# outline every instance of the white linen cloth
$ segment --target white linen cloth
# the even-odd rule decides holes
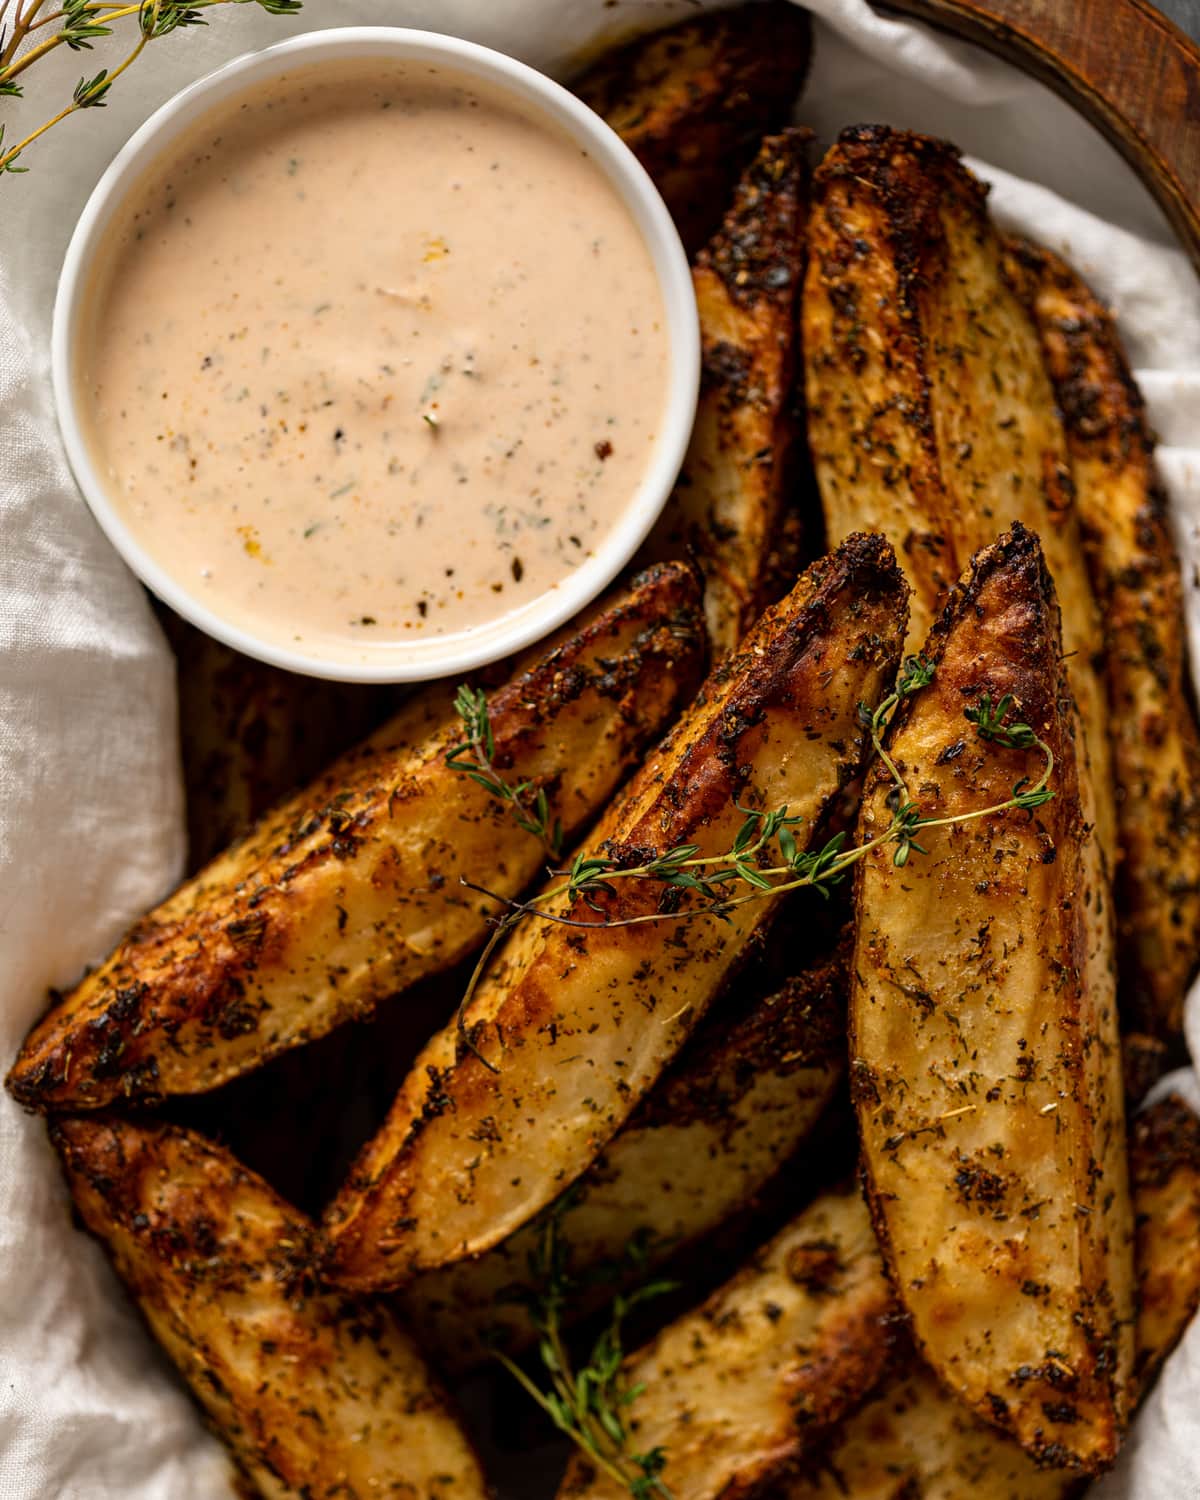
[[[50,985],[67,983],[178,877],[183,846],[171,657],[141,593],[88,515],[65,466],[50,398],[48,341],[54,284],[69,234],[90,188],[129,132],[172,92],[222,61],[305,28],[350,24],[410,24],[460,34],[508,50],[549,71],[563,68],[583,44],[695,9],[680,0],[469,0],[309,0],[298,21],[273,20],[251,5],[209,12],[210,27],[157,42],[114,89],[110,106],[64,122],[28,152],[29,175],[0,180],[0,1066],[8,1063]],[[1200,299],[1194,274],[1149,195],[1110,146],[1045,87],[986,53],[917,25],[879,18],[860,0],[810,0],[818,18],[812,75],[797,115],[828,140],[845,124],[880,120],[943,134],[971,153],[971,165],[992,183],[999,217],[1065,251],[1115,309],[1163,443],[1160,455],[1189,582],[1189,619],[1196,659],[1200,661],[1200,598],[1192,581],[1200,553]],[[0,1095],[0,1500],[221,1500],[231,1494],[227,1460],[165,1370],[96,1247],[75,1231],[42,1126]],[[1196,1500],[1200,1495],[1200,1323],[1171,1360],[1115,1472],[1096,1491],[1105,1500]],[[111,61],[102,42],[93,62],[61,51],[29,74],[31,100],[3,108],[11,140],[44,117],[80,74]],[[1200,1002],[1193,996],[1189,1035],[1200,1044]]]

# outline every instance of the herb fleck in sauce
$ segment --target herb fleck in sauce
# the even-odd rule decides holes
[[[79,375],[91,414],[91,443],[129,523],[162,565],[230,618],[332,658],[390,636],[446,634],[492,620],[530,603],[581,563],[625,508],[648,465],[667,397],[669,355],[659,291],[650,256],[619,197],[581,149],[543,122],[439,70],[361,64],[299,72],[221,108],[155,166],[121,209],[100,259]]]

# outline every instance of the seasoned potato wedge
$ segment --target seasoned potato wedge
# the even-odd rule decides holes
[[[1117,882],[1122,984],[1140,1022],[1170,1036],[1181,1031],[1184,993],[1200,958],[1200,744],[1188,681],[1180,570],[1155,469],[1152,437],[1141,396],[1128,367],[1112,317],[1078,276],[1058,256],[1028,243],[1009,239],[1007,265],[1013,284],[1025,292],[1037,324],[1048,369],[1064,419],[1083,541],[1102,614],[1120,853]]]
[[[589,1272],[616,1264],[635,1235],[645,1240],[647,1269],[727,1220],[774,1176],[813,1128],[844,1072],[845,956],[828,959],[758,1001],[731,1023],[724,1007],[710,1017],[577,1185],[574,1205],[559,1219],[559,1238],[567,1249],[572,1275],[586,1284]],[[481,1360],[498,1341],[512,1354],[527,1346],[535,1334],[524,1304],[512,1300],[513,1290],[528,1288],[530,1259],[541,1233],[538,1219],[481,1257],[425,1273],[399,1293],[406,1320],[443,1371],[458,1371]],[[611,1281],[596,1281],[594,1299],[577,1290],[569,1310],[578,1319],[613,1293]]]
[[[602,116],[641,160],[669,207],[689,254],[696,252],[714,230],[738,176],[765,133],[786,124],[808,66],[811,26],[807,13],[787,0],[769,0],[703,15],[639,38],[606,54],[571,85],[575,93]]]
[[[336,757],[374,730],[396,705],[397,689],[331,682],[290,673],[245,656],[198,630],[162,605],[158,616],[176,657],[180,740],[187,817],[189,870],[198,869],[245,832],[263,814],[294,789],[313,779]]]
[[[1094,775],[1094,818],[1111,865],[1116,843],[1104,689],[1095,667],[1101,632],[1074,515],[1066,440],[1031,319],[1002,272],[1002,244],[986,213],[986,188],[961,165],[958,152],[946,143],[877,125],[845,130],[816,173],[810,219],[810,256],[803,302],[808,430],[830,541],[861,527],[878,528],[892,541],[916,588],[910,640],[919,645],[946,592],[976,553],[1016,519],[1039,534],[1060,602],[1071,683],[1084,722]]]
[[[889,1351],[892,1298],[866,1208],[857,1189],[824,1195],[777,1234],[744,1268],[697,1309],[674,1321],[625,1362],[626,1388],[642,1388],[627,1410],[631,1449],[643,1453],[662,1446],[666,1460],[661,1478],[676,1500],[735,1500],[758,1492],[762,1484],[794,1461],[821,1432],[853,1409],[881,1377]],[[574,1457],[559,1491],[559,1500],[615,1500],[624,1492],[585,1458]]]
[[[906,1369],[842,1425],[815,1460],[772,1492],[771,1500],[983,1500],[1066,1500],[1079,1489],[1079,1476],[1040,1468],[1012,1440],[975,1418],[913,1357]],[[1175,1345],[1200,1304],[1200,1121],[1175,1097],[1167,1097],[1134,1121],[1130,1135],[1130,1167],[1138,1229],[1135,1258],[1141,1297],[1136,1329],[1138,1352],[1137,1388],[1143,1394],[1157,1367]]]
[[[401,1496],[416,1500],[487,1496],[487,1486],[470,1445],[410,1338],[380,1304],[316,1290],[311,1274],[312,1225],[222,1149],[187,1130],[84,1116],[51,1124],[51,1133],[83,1223],[103,1242],[155,1335],[187,1381],[215,1428],[263,1497]]]
[[[136,926],[111,956],[35,1026],[8,1078],[9,1090],[28,1108],[90,1108],[121,1099],[205,1091],[289,1048],[320,1036],[416,979],[449,967],[482,941],[495,903],[464,892],[458,877],[485,871],[491,888],[504,897],[517,895],[546,860],[540,841],[517,826],[509,809],[444,759],[463,734],[449,688],[420,693],[383,729],[279,809]],[[695,681],[704,646],[695,580],[681,564],[651,570],[513,678],[490,699],[496,764],[512,782],[528,779],[545,789],[553,812],[573,832],[604,805],[649,737],[661,731]]]
[[[733,649],[768,602],[771,559],[780,528],[791,469],[789,458],[800,421],[793,391],[798,339],[796,310],[805,257],[805,212],[808,178],[805,131],[791,130],[765,140],[739,183],[735,199],[716,236],[697,259],[693,273],[702,336],[702,388],[692,437],[677,487],[641,554],[648,560],[694,556],[705,574],[708,633],[716,657]]]
[[[916,836],[925,849],[900,868],[887,846],[868,854],[858,866],[851,1014],[851,1073],[878,1230],[917,1343],[940,1378],[971,1408],[1003,1428],[1046,1464],[1096,1470],[1112,1461],[1124,1427],[1132,1356],[1132,1220],[1128,1197],[1109,905],[1097,867],[1095,834],[1083,819],[1074,716],[1062,659],[1054,591],[1036,537],[1019,525],[978,556],[929,639],[934,683],[903,703],[888,733],[890,754],[925,817],[941,819],[996,806],[1043,774],[1043,751],[986,742],[965,714],[1013,695],[1016,713],[1053,750],[1053,800],[1033,811],[1011,810],[947,827],[923,827]],[[858,839],[864,844],[890,824],[893,781],[882,764],[868,776]]]
[[[1139,1394],[1146,1390],[1200,1306],[1200,1121],[1178,1096],[1166,1095],[1132,1121],[1130,1132],[1130,1169],[1136,1219],[1135,1262],[1138,1286],[1135,1378]]]
[[[367,1148],[327,1218],[330,1275],[357,1287],[400,1285],[418,1271],[478,1254],[500,1242],[560,1194],[598,1156],[698,1023],[755,932],[764,930],[781,898],[765,896],[736,906],[724,921],[707,914],[658,921],[664,889],[657,880],[625,881],[570,906],[563,896],[541,908],[571,924],[529,918],[512,934],[478,987],[462,1021],[471,1049],[453,1024],[432,1040],[415,1064],[384,1126]],[[586,855],[636,851],[638,859],[693,843],[704,857],[729,851],[752,805],[771,810],[784,805],[805,821],[796,831],[803,846],[826,807],[861,764],[866,736],[857,714],[860,701],[873,701],[891,680],[904,630],[906,588],[884,539],[856,536],[810,568],[786,600],[764,616],[739,651],[727,659],[583,849]],[[678,891],[685,912],[696,896]],[[612,925],[650,916],[642,926]]]

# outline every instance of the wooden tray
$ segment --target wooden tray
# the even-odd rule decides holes
[[[1060,93],[1104,133],[1136,169],[1159,202],[1200,272],[1200,47],[1146,0],[888,0],[887,9],[927,21],[975,41],[1032,73]]]

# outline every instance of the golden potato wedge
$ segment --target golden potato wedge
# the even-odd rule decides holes
[[[414,697],[390,723],[311,786],[264,818],[249,835],[137,924],[112,955],[34,1027],[6,1081],[12,1094],[29,1108],[88,1108],[127,1098],[202,1092],[352,1018],[369,1015],[377,1002],[422,976],[446,969],[483,940],[494,902],[466,893],[458,877],[482,872],[502,897],[518,894],[547,860],[540,840],[518,827],[511,810],[445,760],[463,733],[448,687],[440,686]],[[512,782],[528,779],[546,791],[554,815],[573,833],[603,806],[650,737],[661,732],[695,682],[704,644],[695,579],[679,564],[650,571],[507,682],[490,700],[496,764]]]
[[[644,560],[693,557],[706,575],[705,609],[715,658],[732,651],[768,602],[772,552],[779,534],[799,417],[793,390],[798,338],[796,311],[804,264],[808,132],[794,129],[766,139],[739,183],[734,202],[715,237],[697,259],[693,274],[702,338],[702,385],[693,434],[676,489],[641,554]]]
[[[914,1358],[834,1434],[817,1457],[808,1455],[803,1471],[773,1489],[769,1500],[976,1500],[1066,1500],[1080,1488],[1080,1476],[1041,1468],[1010,1439],[974,1417]],[[1174,1096],[1159,1101],[1133,1122],[1130,1134],[1130,1173],[1138,1226],[1135,1259],[1141,1292],[1135,1336],[1138,1348],[1137,1389],[1144,1394],[1155,1370],[1178,1341],[1200,1302],[1200,1121]]]
[[[396,688],[332,682],[290,673],[242,655],[160,606],[157,614],[176,658],[179,707],[179,730],[187,815],[189,872],[199,868],[246,831],[266,811],[294,789],[312,780],[335,758],[374,730],[396,708]]]
[[[1154,462],[1154,444],[1143,401],[1128,365],[1112,317],[1077,274],[1051,251],[1010,238],[1006,265],[1014,285],[1028,297],[1065,427],[1084,547],[1102,614],[1120,855],[1117,875],[1119,950],[1124,991],[1139,1021],[1169,1036],[1181,1031],[1184,994],[1200,959],[1200,745],[1187,670],[1181,576]]]
[[[942,820],[1005,803],[1024,777],[1034,784],[1046,764],[1042,750],[985,742],[966,715],[1012,695],[1017,713],[1053,752],[1053,799],[1034,811],[1013,810],[916,833],[926,850],[897,867],[890,847],[873,850],[858,865],[851,1011],[851,1075],[877,1226],[917,1344],[939,1377],[974,1411],[1008,1431],[1043,1463],[1098,1471],[1115,1456],[1127,1414],[1132,1354],[1132,1246],[1109,906],[1098,871],[1097,837],[1083,818],[1075,722],[1063,661],[1054,591],[1037,538],[1019,524],[978,557],[929,638],[934,683],[902,704],[889,731],[889,752],[923,816]],[[858,838],[864,844],[890,823],[894,783],[882,763],[868,777]]]
[[[1162,1363],[1174,1348],[1200,1305],[1200,1121],[1177,1095],[1167,1095],[1132,1120],[1130,1131],[1130,1169],[1136,1219],[1135,1263],[1138,1283],[1135,1378],[1139,1395],[1147,1390]]]
[[[810,219],[810,257],[802,305],[809,437],[830,540],[866,526],[889,536],[916,589],[909,641],[919,646],[945,594],[976,552],[1015,520],[1039,534],[1060,602],[1071,683],[1085,727],[1095,790],[1094,816],[1110,867],[1116,850],[1105,694],[1095,663],[1102,636],[1076,524],[1066,440],[1031,318],[1003,275],[1001,242],[986,213],[986,188],[962,166],[956,149],[943,142],[877,125],[845,130],[815,174]]]
[[[666,200],[689,254],[699,249],[714,230],[737,178],[765,134],[786,124],[808,68],[812,29],[807,13],[787,0],[769,0],[702,15],[644,36],[606,53],[571,85],[574,92],[602,116],[636,154]]]
[[[705,913],[658,921],[664,889],[658,880],[627,881],[572,905],[561,895],[542,909],[572,924],[527,918],[509,938],[466,1009],[462,1032],[452,1024],[429,1043],[327,1217],[329,1275],[355,1287],[395,1286],[422,1270],[479,1254],[500,1242],[557,1197],[602,1151],[702,1017],[754,933],[764,929],[781,898],[766,895],[735,907],[723,921]],[[764,616],[743,646],[717,669],[700,696],[583,848],[586,856],[636,850],[638,858],[693,843],[704,858],[728,851],[746,820],[745,807],[787,808],[805,821],[796,831],[802,845],[841,786],[858,771],[867,741],[857,710],[892,681],[905,622],[905,585],[883,538],[856,536],[810,568],[787,599]],[[682,911],[695,904],[695,893],[679,891]],[[644,925],[612,925],[649,915]]]
[[[381,1304],[317,1290],[311,1273],[313,1226],[226,1152],[197,1134],[168,1126],[93,1116],[60,1120],[50,1127],[76,1205],[87,1228],[101,1240],[159,1342],[185,1378],[215,1428],[264,1498],[405,1496],[415,1500],[487,1496],[488,1489],[470,1444],[410,1338]]]
[[[698,1308],[670,1324],[625,1362],[626,1389],[642,1388],[626,1412],[631,1448],[643,1453],[661,1446],[666,1456],[661,1478],[675,1500],[734,1500],[751,1495],[805,1451],[814,1438],[857,1406],[882,1375],[888,1357],[893,1296],[885,1275],[867,1210],[857,1187],[824,1195],[793,1220],[729,1281]],[[574,1456],[558,1493],[559,1500],[615,1500],[623,1491],[583,1456]]]
[[[587,1285],[588,1272],[616,1264],[635,1235],[645,1243],[647,1269],[724,1222],[769,1181],[808,1136],[844,1073],[846,956],[829,958],[753,1004],[731,1022],[723,1004],[704,1024],[578,1183],[574,1204],[559,1220],[559,1238],[567,1250],[572,1276],[585,1284],[573,1297],[569,1311],[575,1319],[586,1315],[614,1293],[611,1280]],[[442,1370],[456,1373],[482,1360],[497,1343],[511,1354],[526,1348],[536,1335],[525,1305],[512,1299],[514,1291],[530,1290],[530,1259],[541,1235],[539,1218],[483,1256],[422,1274],[398,1294],[406,1321]]]

